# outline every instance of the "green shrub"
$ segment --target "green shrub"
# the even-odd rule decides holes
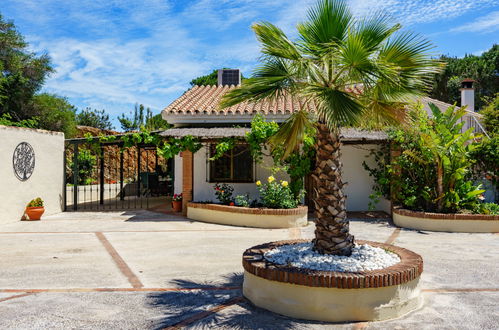
[[[470,129],[461,133],[463,124],[459,120],[464,114],[464,110],[450,107],[442,113],[435,105],[429,104],[434,118],[430,118],[420,107],[411,113],[412,123],[409,128],[394,130],[389,133],[393,149],[401,151],[400,155],[393,158],[388,165],[385,158],[379,156],[377,168],[365,166],[375,179],[375,196],[383,195],[393,202],[411,210],[419,210],[435,212],[454,213],[465,209],[474,210],[480,202],[478,198],[483,191],[471,179],[472,160],[470,155],[477,145],[473,142],[476,137]]]
[[[495,134],[499,135],[499,93],[497,93],[493,99],[491,99],[490,103],[479,112],[483,115],[483,123],[486,129],[489,134]]]
[[[301,195],[297,200],[294,196],[291,190],[287,181],[276,182],[274,177],[270,176],[268,179],[268,183],[264,184],[257,180],[257,186],[260,193],[261,203],[263,207],[277,209],[286,209],[295,208],[298,206]]]
[[[237,195],[235,198],[235,205],[237,206],[246,207],[250,207],[250,202],[249,197],[246,193],[246,195]]]
[[[214,188],[216,197],[220,203],[227,205],[234,201],[232,196],[234,191],[233,187],[225,183],[221,184],[218,183],[214,185]]]
[[[477,207],[474,211],[474,213],[482,214],[495,215],[499,215],[499,204],[493,203],[481,203],[478,208]]]
[[[7,113],[0,115],[0,125],[9,126],[21,127],[34,128],[38,128],[38,120],[35,118],[28,119],[16,121],[17,120],[13,120],[12,116],[8,113]]]
[[[491,181],[494,186],[497,194],[499,191],[499,134],[490,138],[484,138],[471,153],[471,157],[475,164],[474,169],[474,173],[477,179],[486,179]],[[497,195],[496,200],[497,202]]]
[[[93,177],[95,166],[97,163],[97,156],[93,155],[91,150],[81,148],[78,153],[78,185],[86,185],[91,184],[95,181]],[[66,179],[68,183],[74,183],[73,176],[73,170],[74,166],[72,158],[67,158],[67,177]]]
[[[30,201],[27,205],[27,207],[43,207],[44,205],[44,204],[43,200],[39,197]]]

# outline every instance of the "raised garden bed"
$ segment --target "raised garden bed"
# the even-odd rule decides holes
[[[448,214],[412,211],[410,210],[398,208],[394,208],[392,217],[394,224],[400,227],[421,230],[435,231],[456,232],[481,233],[490,233],[499,232],[499,215],[467,214]]]
[[[306,240],[289,240],[269,243],[252,247],[243,254],[244,279],[243,294],[255,305],[273,312],[295,318],[332,322],[384,320],[399,317],[422,306],[422,298],[420,294],[419,281],[423,268],[423,260],[418,254],[402,248],[386,244],[367,241],[356,241],[357,244],[366,244],[385,249],[398,255],[400,259],[399,263],[383,269],[351,273],[347,272],[320,271],[275,264],[268,261],[264,258],[264,253],[282,245],[306,242]]]
[[[308,207],[304,206],[300,206],[296,208],[289,209],[250,208],[215,204],[197,203],[191,202],[187,204],[187,216],[189,219],[218,224],[262,228],[288,228],[306,226],[307,222]]]

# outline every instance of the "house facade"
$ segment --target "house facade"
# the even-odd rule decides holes
[[[174,193],[184,193],[184,201],[216,201],[213,187],[215,183],[227,183],[233,186],[235,195],[249,194],[251,198],[258,198],[258,192],[254,183],[258,180],[264,181],[271,174],[272,158],[265,156],[262,163],[255,163],[251,157],[247,146],[243,142],[252,118],[259,113],[268,120],[282,123],[293,113],[299,110],[299,102],[295,97],[288,96],[275,102],[262,101],[254,103],[246,102],[221,110],[219,108],[219,103],[223,95],[237,86],[225,84],[221,73],[218,86],[194,86],[173,102],[162,111],[162,117],[175,127],[160,134],[169,137],[180,137],[188,135],[199,138],[203,144],[202,148],[194,154],[187,151],[174,158]],[[343,173],[343,179],[346,183],[347,211],[368,211],[369,197],[373,191],[374,182],[363,166],[363,162],[374,165],[374,158],[370,154],[372,149],[377,150],[388,141],[385,132],[360,130],[351,128],[346,128],[341,130]],[[229,153],[214,162],[208,159],[213,155],[216,141],[225,137],[240,138],[241,142]],[[429,113],[428,103],[433,103],[443,110],[451,105],[425,97],[419,100]],[[391,206],[388,200],[382,199],[378,204],[378,209],[389,212]],[[464,118],[466,128],[477,124],[475,114],[468,112],[472,119]],[[278,174],[277,179],[287,179],[285,174]],[[307,184],[307,193],[314,189]],[[308,111],[314,111],[311,104]],[[230,75],[232,80],[235,75]]]

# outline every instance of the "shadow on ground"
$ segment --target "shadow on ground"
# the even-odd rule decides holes
[[[156,210],[126,210],[122,215],[130,217],[124,222],[170,222],[174,221],[175,222],[181,221],[186,222],[191,221],[180,214],[182,213],[164,212]]]
[[[243,298],[241,288],[243,280],[242,274],[237,273],[224,276],[222,282],[215,283],[201,283],[185,280],[174,280],[174,283],[180,287],[189,288],[200,288],[205,290],[154,293],[149,295],[148,300],[151,307],[162,310],[164,316],[153,325],[156,330],[171,326],[182,326],[198,328],[219,328],[242,329],[295,329],[306,328],[309,324],[324,324],[320,322],[311,322],[293,319],[269,312],[253,305],[247,300]],[[219,306],[231,304],[230,306],[215,313],[204,313]],[[233,290],[223,290],[232,287],[240,287]],[[214,290],[207,290],[215,287],[220,289]]]

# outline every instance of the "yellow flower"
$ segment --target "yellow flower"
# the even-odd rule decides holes
[[[268,182],[271,183],[276,180],[275,179],[273,176],[269,176],[268,178]]]
[[[257,186],[261,186],[261,181],[259,180],[255,182],[257,183],[256,184]]]
[[[281,184],[283,187],[287,187],[288,186],[288,182],[286,181],[282,181]]]

